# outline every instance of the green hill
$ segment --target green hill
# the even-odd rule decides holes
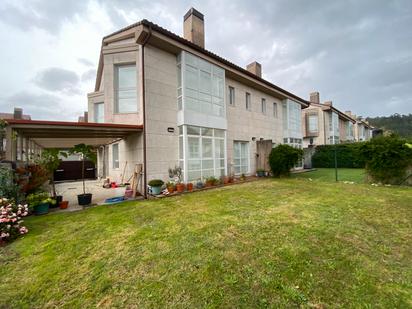
[[[388,116],[371,118],[367,118],[371,125],[382,129],[386,131],[390,131],[399,135],[406,138],[412,138],[412,114],[404,115],[399,114],[395,113],[394,115]]]

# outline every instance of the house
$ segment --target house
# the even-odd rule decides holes
[[[340,143],[345,142],[353,142],[356,138],[356,120],[346,113],[342,112],[333,106],[331,100],[320,104],[320,99],[319,92],[314,92],[310,94],[310,103],[309,107],[302,110],[303,147],[306,148],[314,146]]]
[[[144,170],[144,186],[151,179],[159,178],[165,180],[169,179],[168,169],[178,165],[182,168],[184,181],[188,182],[212,176],[254,174],[269,153],[260,150],[276,144],[285,143],[302,148],[302,138],[301,109],[308,106],[308,102],[262,78],[262,66],[257,62],[253,62],[244,69],[205,49],[204,15],[192,8],[183,17],[183,38],[147,20],[143,20],[113,33],[103,38],[94,92],[88,94],[88,122],[108,124],[112,123],[142,126],[142,131],[99,148],[98,154],[99,176],[118,180],[122,177],[128,178],[137,164],[142,163]]]

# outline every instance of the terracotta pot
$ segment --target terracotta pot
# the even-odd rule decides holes
[[[182,192],[184,191],[185,187],[185,185],[181,183],[177,184],[176,183],[176,188],[177,192],[181,193]]]
[[[211,181],[206,181],[205,186],[206,187],[212,187],[213,186],[213,182]]]
[[[188,191],[192,191],[193,189],[193,183],[188,183],[187,185],[187,189]]]
[[[168,186],[167,189],[169,193],[173,193],[174,191],[174,186]]]
[[[67,201],[61,201],[59,204],[60,209],[67,209],[68,207],[69,202]]]
[[[226,176],[224,177],[223,178],[223,182],[224,184],[228,184],[230,182],[230,178]]]

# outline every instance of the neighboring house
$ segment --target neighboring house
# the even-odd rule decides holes
[[[320,103],[319,92],[310,93],[310,106],[302,111],[302,115],[303,145],[304,148],[321,145],[334,144],[345,142],[351,142],[355,141],[355,134],[356,120],[346,113],[341,112],[333,106],[331,101]]]
[[[14,108],[14,112],[12,113],[8,113],[0,112],[0,119],[18,119],[31,120],[31,116],[23,113],[23,109],[21,108]]]
[[[126,179],[132,175],[135,164],[142,163],[144,167],[144,185],[151,179],[158,178],[165,180],[169,178],[168,169],[177,165],[182,166],[185,182],[213,176],[252,174],[256,172],[259,143],[281,144],[285,143],[302,148],[302,138],[301,109],[308,106],[307,101],[273,84],[262,78],[262,66],[255,61],[244,69],[205,49],[204,17],[201,13],[191,8],[184,17],[184,38],[146,20],[131,25],[103,38],[94,92],[88,94],[88,122],[142,125],[144,131],[100,148],[98,153],[99,175],[117,180],[122,176]]]
[[[23,113],[23,109],[19,108],[14,108],[14,112],[12,113],[8,113],[0,112],[0,120],[6,120],[6,121],[10,119],[21,120],[31,120],[31,116],[30,115],[26,115]],[[7,138],[6,131],[5,129],[0,128],[0,161],[3,160],[7,159],[11,159],[7,158],[6,151],[7,147],[9,147],[12,142],[11,138]],[[16,146],[16,160],[21,160],[22,158],[22,149],[21,144],[19,141],[20,136],[16,135],[15,137],[18,141],[15,146]]]

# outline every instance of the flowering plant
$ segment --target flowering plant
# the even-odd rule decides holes
[[[0,198],[0,242],[11,240],[16,238],[20,235],[27,234],[28,230],[25,226],[21,225],[23,222],[22,217],[28,216],[28,205],[17,205],[11,200],[4,198]]]

